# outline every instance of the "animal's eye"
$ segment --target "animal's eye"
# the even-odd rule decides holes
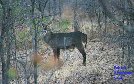
[[[45,34],[47,33],[47,30],[44,30],[42,31],[44,35]]]
[[[44,30],[44,33],[47,33],[47,30]]]

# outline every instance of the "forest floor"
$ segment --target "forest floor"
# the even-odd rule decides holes
[[[119,45],[105,43],[105,44],[102,42],[88,42],[87,47],[85,49],[87,56],[86,66],[83,66],[82,64],[83,58],[79,51],[77,49],[71,50],[61,50],[61,53],[59,62],[55,63],[53,59],[53,54],[51,48],[48,48],[48,49],[43,57],[44,58],[40,64],[38,68],[38,84],[130,84],[134,83],[134,76],[133,74],[129,76],[127,75],[123,77],[123,80],[116,80],[113,78],[114,74],[114,65],[118,65],[121,66],[120,62],[122,54],[122,49],[117,46]],[[18,84],[24,84],[24,82],[22,82]],[[12,84],[17,84],[14,82],[12,82]],[[31,80],[32,83],[30,84],[33,84],[33,80]],[[23,70],[18,72],[23,72]],[[31,71],[29,70],[27,69],[27,71]],[[28,57],[28,54],[27,55]]]
[[[40,74],[38,79],[40,83],[38,84],[129,84],[134,82],[134,75],[129,76],[125,76],[124,75],[123,80],[115,80],[114,77],[114,65],[118,65],[121,66],[120,61],[121,60],[120,57],[122,56],[122,52],[121,48],[118,47],[118,45],[112,44],[105,44],[101,42],[89,42],[86,49],[87,57],[86,66],[83,66],[82,64],[83,58],[82,56],[77,49],[74,49],[74,50],[70,52],[69,50],[63,51],[62,49],[60,57],[61,58],[58,64],[57,68],[48,70],[42,69],[42,67],[40,67]]]

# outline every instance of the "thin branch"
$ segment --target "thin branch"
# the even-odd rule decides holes
[[[3,4],[2,0],[0,0],[0,4],[3,5]]]
[[[38,1],[39,5],[39,11],[42,12],[43,12],[45,8],[47,4],[48,0],[45,1],[45,3],[41,2],[43,1],[41,0]],[[43,11],[42,11],[41,7],[43,6]]]
[[[49,0],[46,0],[44,7],[45,8],[48,1]]]

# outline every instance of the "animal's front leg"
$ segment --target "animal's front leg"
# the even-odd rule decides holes
[[[53,49],[54,59],[55,62],[57,59],[57,49]]]
[[[57,58],[59,62],[60,50],[61,49],[57,49]]]
[[[57,61],[59,61],[60,50],[58,49],[53,49],[54,56],[54,60],[57,64]]]

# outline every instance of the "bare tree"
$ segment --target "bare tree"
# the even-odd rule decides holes
[[[11,36],[11,30],[13,29],[13,25],[12,12],[12,8],[8,5],[13,3],[8,2],[10,1],[8,0],[4,1],[0,0],[0,5],[1,3],[3,12],[2,14],[2,26],[0,40],[0,56],[2,63],[2,84],[8,84],[9,82],[9,78],[7,73],[10,67],[11,50],[11,39],[10,34]],[[7,50],[4,50],[5,46],[3,45],[6,45]],[[4,42],[7,41],[6,43]]]
[[[122,58],[124,59],[124,58],[126,51],[127,51],[127,61],[126,61],[129,68],[131,66],[130,59],[133,52],[131,52],[131,48],[133,51],[133,47],[132,43],[133,45],[133,41],[134,33],[133,35],[134,31],[134,23],[133,25],[134,21],[134,16],[133,18],[134,12],[134,8],[133,10],[134,4],[133,6],[132,0],[123,0],[123,2],[119,2],[117,3],[116,1],[116,4],[113,0],[113,4],[111,5],[113,5],[116,10],[117,8],[118,13],[120,14],[121,11],[121,17],[122,19],[117,18],[113,13],[114,12],[111,12],[108,8],[105,0],[99,0],[99,2],[104,12],[104,14],[108,17],[115,23],[119,26],[120,26],[120,27],[123,31],[121,36],[120,37],[121,45],[123,52]],[[117,4],[119,3],[122,5]],[[127,47],[127,50],[126,49],[125,47]]]

